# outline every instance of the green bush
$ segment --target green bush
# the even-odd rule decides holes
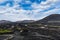
[[[12,32],[12,30],[6,29],[0,29],[0,33],[5,33]]]

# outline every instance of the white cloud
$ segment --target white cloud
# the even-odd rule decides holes
[[[0,3],[3,3],[4,2],[8,0],[0,0]]]
[[[31,19],[34,20],[38,20],[43,18],[47,16],[48,15],[55,13],[56,14],[56,13],[60,13],[59,10],[60,12],[60,7],[59,9],[60,6],[56,6],[58,5],[56,4],[60,5],[57,3],[60,2],[59,0],[48,0],[45,2],[41,2],[41,4],[33,3],[32,3],[31,8],[32,6],[33,10],[24,10],[20,7],[19,7],[18,3],[22,1],[20,0],[14,0],[15,2],[14,1],[14,6],[13,7],[9,7],[9,4],[8,4],[5,6],[0,6],[0,16],[1,14],[0,18],[1,16],[2,18],[1,17],[0,20],[5,20],[3,19],[8,20],[16,21],[19,20],[28,20],[26,19],[31,20]],[[52,10],[51,10],[44,12],[43,11],[52,7],[56,7]],[[26,3],[31,3],[30,1],[26,1]],[[5,1],[3,0],[2,1],[0,0],[0,1],[1,2]],[[16,10],[17,9],[19,10]],[[41,13],[41,11],[42,11],[42,12]],[[57,12],[55,12],[55,11],[56,11]]]

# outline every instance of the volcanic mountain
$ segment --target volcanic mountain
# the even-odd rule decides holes
[[[40,23],[50,25],[60,25],[60,14],[52,14],[46,17],[41,20],[35,22],[33,23],[38,23],[39,24]]]

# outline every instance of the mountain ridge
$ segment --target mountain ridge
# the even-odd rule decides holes
[[[48,24],[47,25],[49,24],[54,25],[52,24],[56,25],[60,25],[60,21],[59,23],[60,19],[60,14],[52,14],[42,19],[35,22],[34,23],[38,24],[36,23],[41,24],[46,24],[44,25]],[[55,22],[54,23],[54,21],[55,21]]]

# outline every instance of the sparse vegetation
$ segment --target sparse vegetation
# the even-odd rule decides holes
[[[0,33],[5,33],[12,32],[12,30],[6,29],[0,29]]]

